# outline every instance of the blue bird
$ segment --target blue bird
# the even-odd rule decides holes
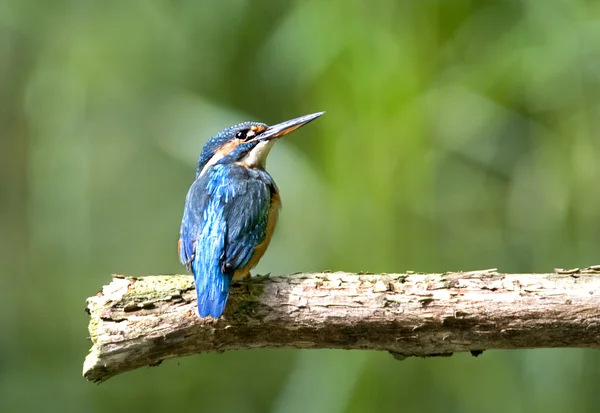
[[[230,282],[247,277],[266,251],[276,224],[281,203],[278,189],[273,179],[265,170],[266,158],[277,139],[299,128],[325,113],[321,112],[304,116],[271,126],[256,122],[245,122],[223,130],[205,144],[198,161],[195,180],[187,193],[178,244],[179,257],[182,264],[193,271],[197,295],[198,312],[201,317],[219,317],[223,312],[228,298]]]

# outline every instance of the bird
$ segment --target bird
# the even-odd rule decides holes
[[[187,192],[178,243],[179,260],[194,276],[198,314],[203,318],[210,316],[216,319],[221,316],[225,308],[231,283],[250,277],[250,270],[256,266],[268,247],[277,222],[281,201],[278,188],[270,174],[266,170],[266,159],[275,142],[281,137],[303,126],[321,116],[325,112],[318,112],[293,119],[270,126],[257,122],[243,122],[223,130],[207,141],[202,148],[197,165],[195,179]]]

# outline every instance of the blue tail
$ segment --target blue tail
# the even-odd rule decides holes
[[[223,274],[219,269],[210,270],[202,273],[193,268],[198,302],[198,312],[201,317],[206,317],[210,314],[213,318],[217,318],[222,315],[227,302],[231,280],[231,277]]]

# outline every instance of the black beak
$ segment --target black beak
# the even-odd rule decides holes
[[[303,116],[290,120],[268,127],[265,131],[257,135],[255,139],[260,141],[265,140],[269,140],[277,138],[285,135],[305,125],[325,113],[326,112],[319,112],[312,114]]]

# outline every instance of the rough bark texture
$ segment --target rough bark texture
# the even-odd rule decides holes
[[[482,350],[554,347],[600,347],[600,265],[586,269],[560,270],[550,274],[502,274],[492,270],[439,274],[369,274],[329,273],[297,274],[280,277],[257,277],[233,286],[224,316],[218,319],[199,319],[196,310],[196,301],[192,276],[181,275],[128,278],[113,275],[113,282],[87,301],[91,318],[89,328],[93,345],[84,363],[83,376],[92,381],[103,381],[117,374],[143,366],[156,365],[165,359],[204,352],[268,347],[365,349],[390,351],[395,357],[449,355],[454,352],[469,351],[476,355]]]

